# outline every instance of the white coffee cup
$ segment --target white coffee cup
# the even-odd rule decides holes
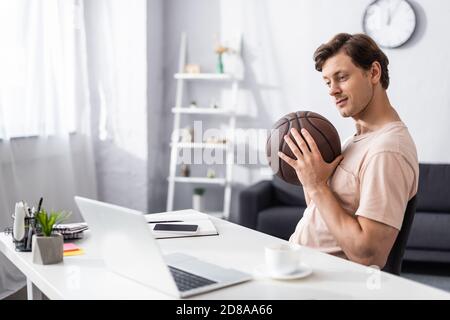
[[[270,245],[265,247],[265,254],[266,268],[267,272],[273,275],[285,275],[293,273],[298,270],[300,263],[300,247],[290,244],[276,244],[274,245]]]

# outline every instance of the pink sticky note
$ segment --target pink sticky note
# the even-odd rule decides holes
[[[79,250],[80,248],[74,244],[72,243],[64,243],[64,252]]]

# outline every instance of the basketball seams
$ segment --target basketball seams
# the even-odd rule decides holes
[[[309,119],[316,119],[321,120],[326,122],[332,126],[334,127],[332,123],[328,120],[320,117],[312,116],[308,116]]]
[[[281,146],[280,150],[282,151],[283,150],[286,143],[284,139],[284,137],[289,131],[291,127],[291,123],[289,120],[283,124],[288,124],[287,129],[283,134],[282,137]],[[285,179],[282,163],[285,160],[283,160],[279,157],[278,156],[279,160],[279,168],[281,176]],[[290,164],[285,163],[288,165]],[[278,129],[280,127],[279,125]]]
[[[333,145],[325,135],[319,130],[317,128],[313,123],[309,121],[312,126],[317,130],[319,131],[326,140],[329,145],[331,150],[332,150],[334,157],[336,157],[341,153],[333,149]],[[327,122],[325,119],[318,118],[314,118],[316,119],[324,121],[329,124],[330,124],[328,120]],[[339,136],[337,132],[337,131],[333,125],[331,125],[331,128],[334,129],[335,132],[337,136]],[[340,141],[339,142],[340,144]]]
[[[297,118],[302,118],[317,119],[325,121],[332,126],[334,125],[327,119],[313,112],[307,111],[297,111],[299,112],[295,112],[291,113],[284,117],[287,121],[295,120],[293,119],[288,119],[289,116]],[[312,116],[311,114],[312,112]]]
[[[321,130],[319,130],[307,117],[306,120],[316,131],[320,133],[320,134],[324,139],[327,143],[329,147],[333,154],[333,156],[335,159],[336,155],[336,153],[331,144],[328,138],[323,134]]]
[[[307,146],[309,151],[311,151],[311,149],[302,133],[300,132],[302,131],[299,131],[299,133],[302,138],[305,142]],[[304,117],[303,117],[309,124],[308,117],[308,112],[306,112]],[[300,126],[300,130],[303,128],[304,128],[306,129],[305,125],[301,125],[303,126]],[[300,120],[299,118],[299,123],[301,124]]]
[[[278,121],[285,119],[286,121],[280,124],[275,128],[273,129],[278,130],[279,130],[279,128],[287,124],[288,124],[288,130],[281,136],[285,137],[284,136],[288,131],[289,133],[290,125],[290,119],[286,118],[288,117],[284,117]],[[278,165],[281,175],[284,177],[282,166],[282,161],[280,157],[278,157],[279,159],[279,167]],[[268,138],[266,144],[266,149],[272,137],[272,131]],[[284,144],[285,143],[284,138],[283,139],[281,142],[281,150],[283,150]],[[270,154],[272,154],[273,150],[271,150]]]
[[[286,119],[286,122],[283,123],[279,125],[275,128],[272,130],[276,130],[280,128],[280,127],[288,122],[290,122],[288,121],[290,120],[284,117],[284,119]],[[268,137],[266,143],[266,147],[267,145],[271,139],[272,135],[272,131],[271,131]],[[283,119],[283,118],[279,120],[279,121]]]

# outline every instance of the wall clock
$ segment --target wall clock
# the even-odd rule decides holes
[[[396,48],[405,44],[412,36],[416,28],[417,17],[412,5],[406,0],[377,0],[368,5],[363,16],[363,28],[364,32],[377,42],[381,47],[390,48]]]

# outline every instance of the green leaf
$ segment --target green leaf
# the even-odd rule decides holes
[[[54,226],[68,218],[71,214],[71,212],[63,211],[51,211],[49,214],[45,209],[41,209],[41,211],[40,212],[36,214],[36,218],[41,227],[43,235],[46,236],[51,236]]]

